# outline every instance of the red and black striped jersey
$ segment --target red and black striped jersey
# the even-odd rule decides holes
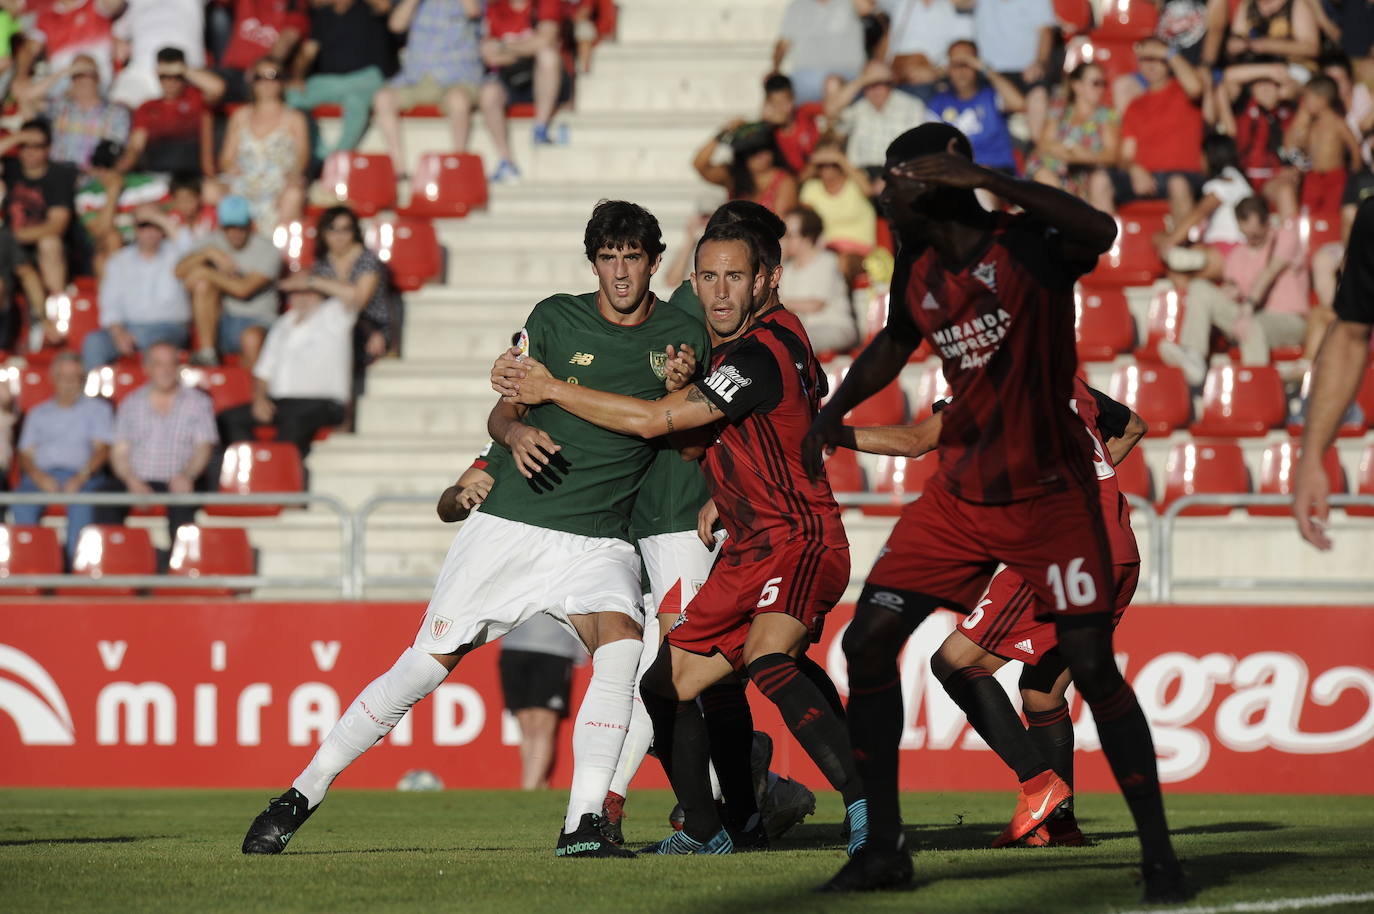
[[[898,253],[887,332],[894,339],[914,345],[927,338],[941,357],[954,400],[945,413],[939,444],[938,481],[957,497],[976,503],[1003,504],[1065,489],[1071,481],[1083,486],[1093,479],[1090,442],[1081,433],[1082,424],[1070,408],[1077,366],[1072,292],[1075,280],[1094,265],[1090,261],[1072,260],[1062,252],[1056,232],[1030,216],[1000,214],[984,244],[959,265],[951,266],[931,247]]]
[[[758,561],[788,540],[805,539],[839,549],[848,546],[838,508],[827,480],[810,483],[801,463],[801,444],[817,412],[825,377],[809,346],[779,321],[762,320],[736,340],[713,351],[710,373],[695,385],[726,416],[703,459],[708,485],[728,535],[719,560],[729,565]]]

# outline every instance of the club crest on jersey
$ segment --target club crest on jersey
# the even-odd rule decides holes
[[[666,378],[667,370],[666,366],[667,362],[667,354],[663,351],[652,351],[648,352],[649,364],[654,374],[661,380]]]
[[[522,355],[528,355],[530,351],[530,338],[527,330],[522,328],[515,346],[520,350]]]
[[[435,616],[432,621],[432,634],[435,640],[442,639],[452,625],[452,620],[441,616]]]
[[[980,281],[991,291],[995,293],[997,291],[995,263],[989,262],[985,262],[979,264],[972,272],[973,277]]]
[[[733,398],[739,390],[750,385],[753,380],[742,375],[734,366],[726,364],[716,369],[711,376],[706,379],[706,385],[727,403],[733,402]]]

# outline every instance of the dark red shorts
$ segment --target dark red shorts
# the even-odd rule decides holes
[[[986,505],[963,501],[936,484],[905,508],[867,579],[863,601],[901,611],[910,598],[924,597],[965,613],[971,612],[1001,562],[1025,580],[1039,602],[1052,613],[1069,614],[1109,613],[1115,610],[1116,596],[1110,545],[1101,514],[1100,496],[1095,486],[1069,489],[1002,505]]]
[[[1005,568],[993,578],[984,597],[960,625],[959,632],[990,653],[1007,660],[1017,660],[1035,666],[1058,643],[1053,619],[1035,598],[1034,591],[1021,576]],[[1133,597],[1139,580],[1140,564],[1114,566],[1116,587],[1113,626],[1117,624]]]
[[[743,669],[743,651],[753,619],[760,613],[777,612],[796,617],[807,629],[813,643],[819,640],[825,616],[843,595],[849,581],[850,557],[848,548],[835,549],[815,542],[791,541],[762,560],[733,566],[719,561],[666,637],[671,646],[705,656],[719,651],[736,669]]]

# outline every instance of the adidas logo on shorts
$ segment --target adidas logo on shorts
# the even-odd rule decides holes
[[[1036,654],[1030,639],[1025,639],[1015,644],[1014,647],[1018,650],[1030,654]]]

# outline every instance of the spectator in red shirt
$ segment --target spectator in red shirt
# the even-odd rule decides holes
[[[15,64],[16,73],[14,89],[17,95],[28,81],[34,62],[41,56],[45,57],[51,70],[66,70],[78,55],[85,54],[94,59],[100,72],[102,89],[108,90],[113,76],[113,51],[112,22],[124,5],[123,0],[50,0],[45,3],[29,5],[31,11],[37,7],[33,25],[16,55]],[[66,90],[65,84],[58,84],[53,91],[59,93]]]
[[[1297,215],[1299,176],[1295,170],[1287,166],[1281,155],[1285,134],[1296,112],[1296,106],[1286,97],[1295,87],[1290,84],[1282,84],[1266,76],[1245,85],[1238,84],[1228,72],[1218,89],[1218,126],[1220,131],[1235,137],[1242,169],[1248,181],[1272,206],[1282,221]]]
[[[233,0],[233,33],[219,61],[217,72],[226,82],[226,101],[237,103],[249,101],[251,95],[247,74],[256,63],[264,58],[283,70],[299,44],[309,36],[309,19],[306,14],[304,0]]]
[[[496,78],[483,87],[482,104],[485,113],[489,106],[533,102],[535,109],[533,139],[536,144],[553,143],[550,126],[558,104],[569,96],[570,84],[564,71],[560,51],[563,10],[559,0],[492,0],[486,9],[487,35],[481,47],[483,62],[496,73]]]
[[[1206,86],[1201,76],[1179,53],[1170,54],[1167,44],[1157,38],[1147,38],[1136,44],[1136,56],[1147,90],[1129,104],[1122,119],[1119,170],[1113,177],[1117,204],[1136,199],[1167,198],[1175,220],[1182,220],[1192,208],[1194,198],[1201,185],[1203,124],[1200,102]]]
[[[820,138],[820,129],[813,111],[802,111],[798,109],[792,82],[785,74],[773,73],[764,80],[764,99],[759,120],[773,126],[778,148],[788,167],[794,174],[799,174],[805,167]]]
[[[177,48],[165,48],[157,54],[157,74],[163,97],[143,103],[136,110],[128,144],[114,170],[122,175],[136,169],[145,172],[214,176],[212,125],[210,109],[222,97],[224,82],[210,71],[188,68],[183,51]]]

